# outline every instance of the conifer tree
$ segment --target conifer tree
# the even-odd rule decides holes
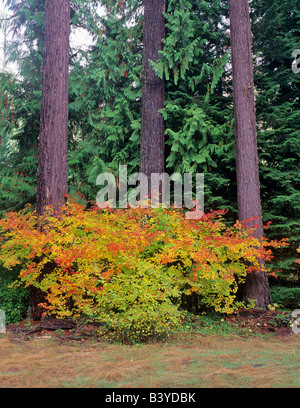
[[[285,237],[289,238],[289,247],[278,250],[273,265],[274,270],[278,272],[278,279],[273,279],[273,283],[299,287],[299,279],[300,273],[299,264],[295,263],[300,235],[300,176],[299,171],[300,131],[300,74],[293,73],[292,66],[293,59],[292,54],[294,50],[299,48],[300,33],[299,22],[300,15],[299,4],[298,0],[255,0],[251,4],[253,22],[252,27],[254,38],[253,49],[256,57],[255,82],[257,93],[256,99],[258,130],[258,138],[263,216],[265,223],[271,222],[270,228],[266,230],[267,237],[275,239]]]
[[[236,152],[237,191],[238,201],[238,215],[240,221],[250,220],[250,227],[255,228],[253,235],[260,240],[263,233],[260,196],[259,170],[258,165],[257,138],[255,107],[251,38],[249,5],[248,0],[230,0],[229,4],[230,10],[230,21],[233,85],[233,95],[235,118]],[[261,260],[262,269],[258,271],[253,271],[247,275],[244,290],[243,298],[247,302],[251,299],[255,300],[256,307],[266,309],[270,301],[270,294],[267,277],[263,269],[263,260]]]
[[[142,105],[141,128],[140,161],[140,172],[147,176],[150,183],[152,173],[163,173],[165,168],[164,141],[164,121],[160,111],[164,106],[164,99],[165,87],[164,78],[158,76],[148,60],[156,62],[163,47],[163,40],[165,36],[165,23],[164,19],[165,5],[165,0],[144,0],[143,46],[142,86]]]
[[[161,111],[165,121],[165,144],[166,170],[171,174],[175,172],[205,173],[205,204],[206,210],[227,208],[234,212],[234,202],[231,185],[234,178],[234,135],[232,129],[233,118],[231,106],[229,71],[225,71],[225,66],[228,61],[228,5],[222,1],[215,1],[211,3],[186,0],[169,0],[165,16],[166,22],[166,36],[164,42],[164,46],[157,63],[151,63],[159,76],[165,78],[165,107]],[[230,157],[230,167],[227,163]]]
[[[2,110],[2,122],[8,130],[7,143],[0,146],[0,149],[7,148],[0,171],[1,182],[0,187],[0,209],[1,213],[11,209],[20,210],[28,203],[35,204],[36,198],[36,177],[38,162],[38,141],[40,114],[42,55],[44,39],[43,27],[44,23],[44,1],[38,3],[32,0],[20,2],[9,0],[6,3],[11,13],[9,21],[9,40],[7,44],[7,53],[8,61],[18,68],[18,76],[15,72],[8,74],[4,74],[1,78],[1,89],[2,95],[8,95]]]
[[[70,0],[46,0],[45,9],[45,27],[44,38],[43,71],[40,129],[39,146],[39,162],[37,180],[37,186],[36,209],[38,214],[42,215],[47,207],[52,205],[56,213],[65,202],[65,196],[67,192],[67,157],[68,135],[68,89],[69,67],[69,43],[70,21]],[[42,310],[39,306],[43,299],[43,294],[40,289],[32,288],[31,295],[31,318],[38,321],[42,315]],[[45,265],[43,273],[47,273],[48,269],[54,267],[50,264]]]
[[[119,164],[126,164],[128,168],[128,174],[139,171],[139,154],[141,119],[141,85],[142,45],[141,39],[143,11],[140,1],[134,0],[124,3],[117,0],[105,0],[101,2],[103,13],[98,14],[95,9],[84,10],[83,14],[87,22],[84,26],[93,38],[93,44],[86,50],[76,50],[77,56],[70,74],[70,120],[77,136],[70,141],[71,145],[69,153],[69,191],[72,196],[78,195],[85,201],[95,199],[99,188],[95,185],[98,174],[105,172],[111,172],[118,176]]]
[[[68,134],[68,89],[69,67],[69,43],[70,21],[70,0],[46,0],[45,11],[45,29],[44,40],[43,73],[39,150],[39,163],[37,183],[37,213],[42,214],[47,206],[52,205],[57,209],[65,203],[65,196],[67,192],[67,156]]]

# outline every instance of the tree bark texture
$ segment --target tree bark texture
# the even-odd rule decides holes
[[[39,158],[37,188],[37,199],[36,208],[38,213],[42,214],[46,206],[53,205],[57,210],[65,201],[65,195],[67,192],[67,155],[68,133],[68,88],[69,66],[69,43],[70,21],[70,0],[46,0],[45,11],[45,23],[42,94],[40,125],[39,152]]]
[[[233,80],[233,94],[235,125],[236,151],[237,190],[238,202],[238,217],[240,221],[255,218],[257,219],[251,223],[259,226],[253,234],[258,238],[263,234],[261,209],[257,139],[254,88],[250,19],[249,5],[248,0],[229,0],[231,45]],[[243,290],[243,300],[255,299],[257,307],[265,309],[270,302],[270,293],[266,274],[262,271],[257,271],[247,275],[246,281]],[[263,265],[263,260],[261,259],[261,265]]]
[[[140,164],[140,172],[144,174],[148,177],[150,183],[152,173],[164,173],[164,124],[163,117],[158,111],[164,107],[164,90],[165,86],[164,79],[159,78],[149,64],[149,59],[156,62],[159,57],[158,51],[163,49],[163,45],[162,41],[165,36],[165,23],[163,14],[165,11],[165,0],[145,0],[144,5],[143,47],[142,84],[142,108],[141,131]]]
[[[68,91],[69,69],[69,44],[70,22],[70,0],[46,0],[45,9],[45,22],[43,68],[42,97],[41,105],[38,172],[37,177],[37,191],[36,210],[39,215],[43,214],[46,206],[52,205],[56,212],[65,202],[65,195],[67,191],[67,156],[68,134]],[[32,288],[30,306],[32,320],[40,320],[43,311],[38,304],[45,301],[44,293],[39,288]]]

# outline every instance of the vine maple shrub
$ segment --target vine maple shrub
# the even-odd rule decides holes
[[[0,222],[1,244],[0,261],[6,269],[20,265],[21,270],[18,282],[41,289],[47,297],[43,306],[45,313],[63,318],[68,317],[82,317],[103,322],[102,330],[108,330],[118,336],[131,336],[141,339],[154,335],[164,334],[179,324],[183,316],[182,301],[194,293],[198,295],[203,304],[221,312],[231,313],[237,307],[235,302],[238,285],[245,280],[246,274],[258,266],[257,260],[263,256],[266,261],[272,259],[271,248],[288,245],[285,238],[280,241],[268,241],[264,237],[261,245],[252,237],[246,224],[237,223],[230,227],[226,226],[223,217],[224,211],[210,212],[198,220],[187,220],[183,210],[158,208],[116,209],[100,209],[96,206],[88,209],[70,199],[58,215],[53,216],[53,208],[49,207],[43,216],[39,217],[29,206],[22,211],[8,213]],[[251,263],[251,269],[246,265]]]

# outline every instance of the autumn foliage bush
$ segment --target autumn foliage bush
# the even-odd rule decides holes
[[[258,267],[257,258],[263,256],[266,260],[271,258],[270,246],[285,246],[285,240],[278,242],[264,240],[260,247],[257,240],[249,235],[249,227],[238,222],[230,228],[224,223],[224,211],[206,213],[200,220],[187,220],[183,211],[176,209],[130,209],[102,210],[96,207],[87,210],[81,205],[71,200],[56,217],[50,207],[41,218],[28,207],[20,212],[10,212],[0,221],[1,243],[0,262],[8,269],[20,264],[21,269],[19,280],[29,286],[40,288],[45,294],[44,310],[46,314],[53,314],[59,317],[83,317],[101,322],[102,331],[108,331],[119,338],[129,337],[141,340],[166,333],[179,324],[183,316],[182,298],[197,294],[203,303],[217,311],[231,313],[235,307],[235,299],[238,286],[251,271],[248,265],[252,268]]]

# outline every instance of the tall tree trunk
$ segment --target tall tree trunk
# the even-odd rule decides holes
[[[56,212],[65,202],[65,196],[67,192],[67,155],[68,133],[68,90],[69,68],[69,44],[70,22],[70,0],[46,0],[45,9],[45,24],[43,66],[42,100],[41,105],[38,172],[37,179],[37,194],[36,209],[39,215],[43,214],[46,206],[53,205]],[[38,304],[44,299],[43,294],[39,289],[33,287],[31,295],[31,318],[38,321],[41,317],[42,311]]]
[[[45,11],[45,31],[44,42],[42,96],[40,126],[39,151],[39,158],[37,188],[37,199],[36,208],[38,213],[42,214],[46,206],[53,205],[57,208],[65,203],[65,195],[67,192],[67,154],[68,132],[68,88],[69,66],[69,43],[70,21],[70,0],[46,0]]]
[[[156,62],[159,57],[158,51],[163,49],[163,45],[162,41],[165,36],[165,23],[163,14],[165,11],[165,0],[145,0],[144,5],[143,47],[142,84],[142,108],[141,131],[140,168],[140,172],[144,174],[148,177],[148,182],[150,182],[152,173],[160,173],[164,172],[164,123],[162,115],[158,111],[164,107],[164,87],[165,89],[164,79],[159,78],[149,64],[149,59]]]
[[[249,5],[248,0],[229,0],[231,44],[233,79],[233,93],[235,124],[236,151],[237,184],[238,206],[238,216],[240,221],[250,219],[255,217],[256,219],[252,224],[258,224],[258,228],[254,231],[254,236],[258,238],[263,235],[260,195],[260,189],[257,144],[256,118],[255,107],[252,53],[250,21]],[[247,302],[250,299],[255,299],[257,307],[265,309],[270,302],[270,294],[267,277],[264,271],[256,271],[248,274],[243,289],[243,300]],[[263,267],[263,261],[261,258],[260,263]]]

